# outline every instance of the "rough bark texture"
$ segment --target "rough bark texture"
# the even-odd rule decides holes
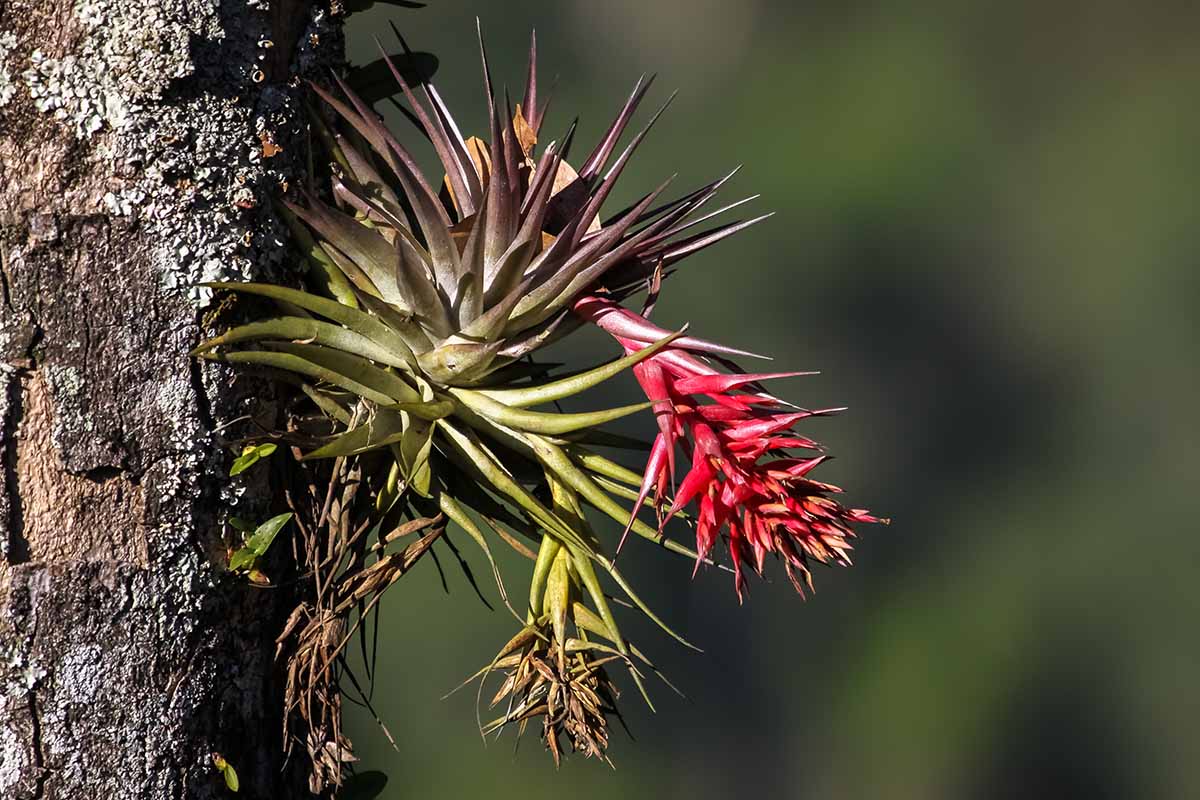
[[[272,676],[273,638],[278,629],[279,594],[252,588],[227,573],[221,521],[232,508],[246,517],[269,511],[264,468],[233,486],[226,477],[230,455],[216,443],[221,425],[243,414],[271,415],[273,402],[260,384],[189,360],[207,297],[197,281],[270,276],[288,268],[281,249],[285,237],[266,203],[305,163],[297,76],[340,56],[340,35],[323,8],[294,0],[150,0],[0,0],[0,447],[5,461],[0,476],[0,798],[165,798],[229,796],[211,762],[216,751],[236,767],[245,797],[297,797],[279,754],[279,691]]]

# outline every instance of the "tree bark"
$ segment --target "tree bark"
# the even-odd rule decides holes
[[[272,662],[283,592],[253,588],[228,573],[221,522],[228,511],[263,517],[270,510],[269,469],[257,467],[247,482],[229,483],[229,451],[216,443],[226,424],[248,414],[270,421],[274,402],[263,384],[189,359],[208,297],[199,280],[286,279],[285,232],[270,212],[269,198],[304,177],[303,111],[298,77],[341,59],[341,34],[325,8],[296,0],[85,0],[0,0],[0,438],[5,464],[0,476],[0,798],[169,798],[230,796],[212,762],[217,752],[238,770],[242,797],[301,797],[305,778],[281,763],[279,691]]]

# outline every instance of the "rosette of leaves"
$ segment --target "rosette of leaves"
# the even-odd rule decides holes
[[[598,658],[621,660],[645,694],[635,651],[619,630],[600,576],[605,575],[633,605],[682,642],[635,593],[584,516],[589,507],[674,552],[696,560],[696,552],[663,537],[633,513],[642,476],[597,453],[594,446],[634,445],[603,430],[606,423],[649,409],[650,403],[566,414],[547,407],[586,391],[652,356],[683,332],[625,357],[558,377],[531,356],[581,325],[571,303],[584,292],[618,299],[651,288],[681,260],[758,220],[700,228],[717,213],[700,214],[727,177],[670,201],[661,201],[666,183],[615,214],[602,217],[602,208],[658,114],[622,148],[619,143],[653,81],[641,79],[593,150],[574,169],[568,161],[575,128],[541,148],[547,101],[539,94],[534,41],[523,99],[515,106],[497,96],[484,51],[483,70],[489,129],[486,138],[465,138],[434,85],[411,86],[389,58],[384,59],[408,104],[407,115],[435,151],[445,176],[430,182],[408,147],[340,78],[337,93],[313,85],[334,120],[314,113],[313,126],[330,162],[330,191],[285,202],[283,213],[311,267],[310,292],[264,283],[216,283],[208,286],[271,300],[277,312],[207,340],[195,352],[203,358],[288,372],[337,431],[302,457],[306,460],[384,453],[389,475],[374,505],[380,517],[412,512],[444,514],[476,540],[495,570],[488,541],[528,539],[538,548],[529,600],[518,617],[528,640],[520,664],[551,663],[556,677],[534,687],[521,685],[522,701],[498,722],[526,721],[534,708],[548,715],[547,744],[560,733],[589,755],[601,755],[606,737],[593,735],[610,702],[587,663]],[[551,701],[556,696],[577,712],[568,730]],[[580,695],[590,698],[585,709],[570,706]]]

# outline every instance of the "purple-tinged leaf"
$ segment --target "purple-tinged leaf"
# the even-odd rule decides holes
[[[495,94],[489,62],[480,19],[476,18],[477,35],[488,107],[489,120],[494,120],[497,114],[495,103]]]
[[[437,286],[428,272],[426,265],[417,251],[409,241],[403,237],[397,237],[395,244],[395,250],[398,256],[397,278],[408,306],[421,321],[436,335],[440,337],[450,336],[453,329],[447,310]]]
[[[652,75],[647,78],[644,74],[638,81],[628,100],[604,136],[579,171],[580,176],[585,180],[590,180],[600,173],[610,157],[637,108],[656,77]]]
[[[533,182],[527,199],[528,213],[523,220],[512,244],[490,272],[485,273],[485,284],[487,288],[484,304],[491,304],[513,291],[521,281],[537,249],[541,245],[543,225],[547,205],[561,159],[556,145],[552,143],[546,150],[535,170]]]
[[[648,222],[662,215],[671,213],[684,206],[690,206],[693,211],[709,199],[730,179],[742,169],[739,167],[722,178],[699,188],[677,199],[659,206],[645,213],[641,222]],[[605,226],[622,217],[637,203],[633,203],[603,222]]]
[[[473,220],[473,224],[462,254],[463,279],[460,284],[454,311],[460,330],[480,316],[484,306],[485,242],[486,236],[485,223],[490,195],[485,194],[480,207]]]
[[[375,151],[386,158],[389,156],[388,147],[379,125],[372,125],[369,120],[334,96],[318,84],[309,80],[309,87],[338,114],[350,124],[352,128],[360,134]]]
[[[491,305],[486,312],[465,329],[462,334],[469,338],[477,338],[483,340],[493,339],[503,331],[513,310],[523,297],[527,295],[532,283],[530,279],[526,279],[497,302]]]
[[[416,319],[411,310],[390,304],[378,298],[358,292],[357,296],[362,305],[393,330],[408,346],[415,353],[421,353],[433,348],[433,343]]]
[[[495,272],[500,261],[513,242],[519,223],[519,204],[516,200],[515,190],[519,179],[514,158],[510,158],[509,148],[515,146],[515,132],[512,132],[511,119],[504,128],[493,104],[493,116],[490,123],[492,139],[490,145],[491,175],[487,190],[488,195],[485,228],[484,255],[485,259],[484,274]]]
[[[408,83],[376,38],[376,43],[388,68],[407,99],[421,126],[432,143],[446,173],[462,216],[466,217],[475,212],[476,195],[472,186],[468,181],[468,172],[474,176],[474,167],[470,162],[461,159],[443,125],[431,117],[410,88]],[[461,155],[466,156],[465,147]],[[479,185],[476,179],[475,186]]]
[[[466,178],[474,199],[476,205],[482,194],[482,186],[476,173],[466,144],[466,140],[446,105],[442,100],[429,74],[425,79],[419,81],[430,105],[447,135],[452,148],[465,168]],[[388,22],[406,54],[412,52],[394,23]]]
[[[541,324],[530,328],[507,340],[505,346],[498,354],[505,358],[514,361],[576,330],[585,323],[581,318],[564,309]]]
[[[531,34],[526,85],[521,105],[523,115],[530,126],[535,132],[539,131],[541,119],[537,104],[538,99],[537,92],[537,40],[536,29]]]
[[[773,216],[774,211],[749,220],[734,222],[716,229],[695,236],[678,243],[665,250],[660,256],[667,266],[684,258],[707,248],[733,235]]]
[[[326,256],[359,291],[376,298],[382,298],[380,290],[372,281],[367,273],[362,270],[357,264],[329,242],[322,242],[318,245]]]
[[[524,240],[518,239],[502,258],[494,280],[485,294],[485,306],[490,307],[494,306],[515,289],[522,279],[526,269],[532,260],[537,244],[537,240]]]
[[[545,149],[534,167],[534,174],[521,207],[522,222],[533,213],[538,213],[544,218],[545,208],[537,209],[535,203],[540,195],[542,181],[549,181],[549,186],[545,191],[545,197],[541,201],[543,205],[549,200],[558,172],[558,165],[563,159],[578,126],[578,119],[568,129],[561,145],[556,141],[550,143]]]
[[[353,179],[360,187],[365,196],[374,198],[378,203],[402,215],[402,203],[390,185],[385,181],[369,158],[362,153],[344,135],[335,134],[334,139],[350,167],[351,175],[346,177]],[[403,227],[408,227],[406,221]]]
[[[381,154],[395,172],[412,207],[427,244],[438,285],[445,291],[450,292],[455,288],[461,268],[458,251],[449,233],[451,222],[446,210],[420,172],[411,155],[383,126],[376,115],[368,108],[335,76],[344,92],[378,140],[386,144]]]
[[[402,209],[391,205],[381,198],[371,198],[364,187],[349,180],[344,180],[334,177],[333,184],[335,194],[375,223],[383,223],[390,229],[410,240],[415,241],[402,214]]]
[[[576,230],[574,244],[577,246],[587,228],[598,215],[603,204],[609,195],[632,156],[654,125],[674,100],[677,94],[673,94],[653,116],[648,123],[627,146],[617,161],[605,176],[599,188],[595,191],[582,212],[583,222]]]
[[[762,195],[754,195],[726,205],[693,220],[684,220],[672,225],[651,239],[645,242],[643,252],[650,252],[665,242],[685,231],[701,225],[719,216],[757,199]],[[689,209],[689,215],[694,212],[694,209]]]
[[[607,267],[616,261],[612,253],[603,255],[625,232],[668,185],[664,183],[658,190],[650,195],[623,220],[604,230],[571,256],[564,266],[528,294],[518,306],[507,330],[518,330],[544,319],[549,313],[565,304],[565,300],[552,306],[577,276],[596,263],[605,262]],[[566,231],[561,239],[567,236]]]
[[[332,244],[364,271],[384,299],[390,302],[402,302],[395,279],[397,258],[393,247],[381,234],[361,224],[348,215],[331,208],[314,197],[306,196],[307,207],[285,202],[286,207],[308,224],[323,238]]]

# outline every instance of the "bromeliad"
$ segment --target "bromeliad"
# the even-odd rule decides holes
[[[844,508],[828,496],[839,490],[808,476],[824,459],[815,443],[792,430],[807,417],[833,412],[799,410],[768,393],[761,383],[785,374],[726,373],[714,365],[753,355],[654,325],[621,303],[672,274],[681,261],[766,217],[706,227],[714,217],[742,203],[705,210],[730,175],[674,199],[662,200],[666,183],[614,214],[602,215],[613,188],[663,108],[622,148],[621,142],[653,79],[641,79],[593,150],[572,167],[569,157],[576,126],[542,147],[548,101],[539,90],[534,40],[523,97],[517,105],[497,96],[480,36],[489,130],[484,138],[466,137],[430,80],[408,80],[391,58],[384,56],[418,131],[432,144],[445,177],[428,181],[408,147],[347,84],[335,76],[337,91],[312,86],[328,109],[312,115],[313,128],[329,159],[330,191],[302,193],[279,209],[310,265],[310,292],[261,282],[210,284],[211,288],[266,298],[277,312],[211,338],[195,350],[202,358],[286,371],[330,422],[331,433],[302,459],[368,459],[388,473],[375,490],[376,531],[388,520],[444,514],[481,546],[507,599],[489,542],[502,540],[531,555],[518,536],[537,546],[528,600],[518,612],[520,631],[481,674],[505,673],[496,701],[508,707],[485,731],[541,718],[545,743],[558,758],[560,739],[588,755],[603,756],[615,694],[602,665],[622,663],[642,692],[647,659],[621,633],[600,576],[606,576],[632,604],[682,642],[637,595],[616,565],[616,552],[588,524],[587,507],[697,564],[713,563],[716,541],[727,540],[738,597],[744,593],[746,563],[761,575],[767,553],[779,556],[797,587],[809,580],[808,561],[847,563],[853,523],[879,521],[864,511]],[[591,322],[614,336],[625,357],[558,377],[530,356]],[[639,411],[656,414],[659,432],[642,475],[600,454],[595,448],[631,444],[601,426]],[[544,408],[580,393],[631,368],[648,401],[602,410],[568,413]],[[666,523],[680,517],[695,526],[695,550],[668,537]],[[675,490],[678,452],[687,446],[690,465]],[[641,511],[657,511],[657,525],[640,519]]]

